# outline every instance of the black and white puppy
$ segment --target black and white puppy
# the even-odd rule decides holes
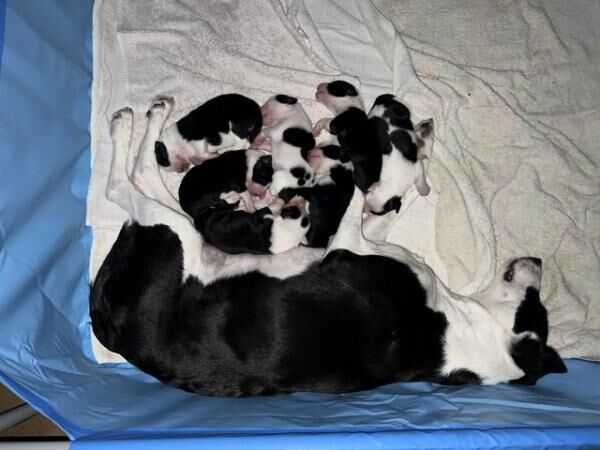
[[[253,100],[242,95],[233,93],[220,95],[207,101],[170,126],[164,129],[155,144],[155,153],[158,164],[167,170],[182,172],[188,169],[190,165],[197,165],[208,159],[216,158],[220,154],[230,150],[248,148],[260,132],[262,125],[262,117],[259,105]]]
[[[304,239],[309,223],[305,209],[305,202],[290,198],[288,203],[273,200],[267,189],[271,182],[273,173],[271,162],[272,157],[259,150],[238,150],[225,153],[219,157],[194,167],[186,173],[179,187],[179,199],[181,207],[193,219],[194,225],[206,242],[229,254],[249,253],[254,254],[278,254],[298,246]],[[254,198],[266,200],[268,205],[256,210]]]
[[[268,206],[262,208],[252,213],[242,209],[235,210],[224,208],[208,209],[193,216],[195,226],[206,242],[229,254],[279,254],[295,248],[304,241],[310,223],[307,214],[304,200],[298,197],[294,197],[285,202],[278,198]]]
[[[179,187],[179,201],[182,209],[192,217],[205,213],[209,209],[235,210],[242,199],[247,212],[255,212],[253,197],[264,198],[267,192],[267,188],[271,184],[273,172],[271,155],[258,150],[238,150],[225,153],[218,158],[207,161],[203,164],[194,167],[186,173]]]
[[[309,205],[308,213],[310,224],[306,237],[306,245],[313,247],[320,247],[325,248],[328,244],[330,239],[336,232],[354,191],[354,182],[352,164],[348,155],[342,148],[336,145],[326,145],[309,151],[308,156],[309,163],[315,172],[316,181],[314,186],[298,188],[287,188],[278,193],[282,199],[287,200],[297,195],[308,201]]]
[[[409,108],[391,94],[379,95],[368,115],[371,128],[375,133],[379,148],[382,154],[382,166],[379,180],[369,187],[366,198],[367,210],[373,214],[382,215],[392,211],[399,212],[401,205],[401,199],[412,185],[416,185],[419,194],[425,196],[429,194],[430,189],[426,181],[423,160],[427,156],[425,147],[430,147],[433,136],[433,119],[425,120],[414,126],[411,120],[411,114]]]
[[[332,118],[326,118],[319,120],[313,129],[313,133],[318,136],[323,129],[335,136],[339,144],[350,156],[354,169],[355,184],[365,194],[371,186],[379,180],[382,166],[382,157],[375,135],[369,124],[362,97],[354,86],[344,81],[337,80],[332,82],[318,84],[315,99],[329,109],[336,116]]]
[[[447,384],[512,382],[532,384],[547,373],[567,371],[557,352],[547,345],[548,328],[547,313],[540,300],[541,260],[528,257],[513,259],[505,265],[487,289],[474,296],[461,297],[448,290],[427,265],[420,263],[407,250],[366,241],[360,232],[364,196],[356,190],[325,260],[311,265],[306,258],[294,272],[289,264],[279,264],[284,276],[275,276],[274,257],[268,257],[269,267],[254,256],[255,270],[247,268],[218,277],[202,240],[187,218],[135,189],[125,168],[131,140],[133,113],[125,108],[114,115],[110,129],[115,150],[106,195],[130,213],[133,221],[125,224],[94,280],[90,295],[90,314],[94,333],[105,347],[124,356],[131,363],[169,385],[205,395],[250,396],[305,391],[340,393],[366,389],[393,382],[425,380]],[[141,152],[150,151],[172,105],[167,98],[154,100]]]
[[[386,94],[378,97],[368,116],[362,110],[362,101],[356,89],[348,83],[338,80],[327,84],[323,83],[317,87],[316,99],[337,115],[332,119],[321,119],[315,128],[315,135],[324,129],[337,136],[341,146],[349,151],[354,165],[356,185],[367,194],[366,212],[382,215],[392,211],[399,212],[402,203],[401,198],[414,183],[421,195],[427,195],[430,189],[425,180],[425,174],[422,159],[428,154],[422,147],[431,145],[433,134],[433,119],[428,119],[418,124],[417,129],[413,126],[408,108],[393,96]]]
[[[312,123],[297,98],[281,94],[271,97],[261,108],[264,127],[255,143],[261,144],[260,148],[268,149],[272,152],[274,173],[270,191],[276,196],[282,189],[310,186],[314,183],[314,173],[307,160],[308,151],[315,147],[315,141],[312,132]]]

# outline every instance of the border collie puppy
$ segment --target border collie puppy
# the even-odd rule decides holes
[[[226,209],[209,209],[193,216],[195,226],[206,242],[229,254],[276,254],[285,252],[296,247],[305,241],[305,237],[310,223],[306,210],[306,202],[299,197],[295,197],[286,202],[278,198],[268,206],[251,213],[241,209],[236,210]]]
[[[351,161],[347,153],[336,145],[327,145],[311,150],[308,154],[309,163],[315,172],[316,184],[310,187],[294,188],[287,188],[281,191],[279,195],[282,199],[287,200],[295,196],[300,196],[309,202],[308,216],[310,220],[310,224],[306,237],[306,245],[313,247],[320,247],[325,248],[328,244],[330,239],[336,232],[354,191],[354,181]]]
[[[378,96],[368,115],[370,124],[377,138],[378,146],[382,153],[382,168],[379,180],[369,188],[366,198],[368,211],[379,216],[394,210],[397,214],[401,206],[401,198],[412,185],[416,185],[419,194],[425,196],[429,194],[430,189],[426,181],[423,160],[428,155],[423,151],[427,141],[432,141],[433,129],[433,119],[425,120],[414,126],[411,120],[410,110],[390,93]]]
[[[548,328],[547,313],[540,300],[541,259],[527,257],[509,260],[486,290],[469,297],[458,296],[447,289],[429,267],[419,262],[404,248],[369,242],[360,233],[364,197],[357,189],[323,262],[303,266],[295,275],[276,278],[263,267],[215,278],[201,239],[185,216],[159,203],[160,197],[149,198],[135,188],[126,169],[131,140],[133,113],[128,108],[115,113],[110,126],[114,152],[106,196],[130,213],[132,221],[125,224],[98,272],[90,291],[90,315],[94,333],[105,347],[120,354],[143,371],[172,386],[206,395],[242,397],[304,391],[340,393],[367,389],[393,382],[426,380],[445,384],[514,382],[532,384],[546,374],[567,371],[558,353],[547,345]],[[146,134],[140,152],[150,152],[172,106],[172,100],[159,98],[152,103]],[[158,179],[158,173],[145,173],[149,178]]]
[[[228,150],[249,148],[250,144],[258,135],[262,126],[262,118],[259,105],[253,100],[239,94],[223,94],[209,100],[189,113],[179,120],[163,130],[155,144],[155,153],[158,164],[168,171],[184,172],[191,165],[197,165],[208,159],[216,158],[220,154]]]
[[[218,158],[207,161],[203,164],[194,167],[186,173],[179,187],[179,201],[182,209],[192,217],[196,216],[205,212],[209,209],[221,209],[232,210],[236,208],[242,199],[248,212],[255,212],[253,197],[264,198],[272,179],[273,172],[271,160],[271,156],[258,150],[238,150],[225,153]]]
[[[339,145],[350,155],[354,169],[355,184],[365,194],[371,186],[379,180],[382,166],[382,158],[376,137],[370,127],[362,99],[355,87],[349,83],[339,80],[318,84],[315,99],[329,109],[336,116],[332,118],[319,119],[312,132],[317,136],[325,129],[337,138]]]
[[[271,148],[274,173],[270,190],[276,196],[283,189],[310,186],[314,183],[314,174],[307,160],[308,151],[315,147],[315,142],[312,132],[312,123],[297,98],[281,94],[271,97],[261,108],[264,127],[259,137],[255,142],[263,148]],[[267,140],[271,145],[264,146]]]

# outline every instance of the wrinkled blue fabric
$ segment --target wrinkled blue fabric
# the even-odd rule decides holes
[[[425,383],[399,384],[347,395],[298,394],[266,398],[224,399],[196,396],[161,384],[127,364],[97,365],[91,356],[88,307],[88,264],[92,232],[85,226],[86,195],[90,175],[89,120],[90,116],[92,0],[0,0],[0,324],[0,378],[4,384],[61,426],[75,441],[74,448],[161,448],[251,449],[309,448],[340,449],[366,448],[397,449],[424,446],[434,448],[565,448],[600,442],[600,364],[569,360],[569,374],[544,377],[537,386],[445,387]]]

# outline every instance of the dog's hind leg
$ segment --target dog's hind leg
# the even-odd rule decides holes
[[[113,152],[110,173],[106,192],[107,198],[117,204],[130,214],[131,220],[143,226],[165,225],[178,235],[183,248],[184,270],[184,278],[191,273],[204,282],[202,274],[205,269],[202,265],[200,256],[204,243],[202,238],[188,218],[184,214],[167,207],[159,201],[148,197],[137,190],[127,173],[127,164],[128,154],[131,149],[133,122],[133,113],[131,109],[125,108],[116,112],[112,117],[110,133],[113,144]],[[153,123],[150,119],[149,125]]]
[[[160,175],[158,165],[155,154],[155,146],[166,121],[170,114],[174,105],[174,101],[172,97],[162,96],[156,96],[152,101],[149,109],[146,114],[147,120],[147,126],[135,163],[132,175],[133,182],[140,191],[147,196],[156,200],[168,207],[177,211],[181,211],[179,203],[166,187]]]

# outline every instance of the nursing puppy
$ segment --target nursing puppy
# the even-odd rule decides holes
[[[320,263],[309,264],[310,258],[298,258],[291,267],[286,258],[254,258],[254,271],[238,257],[212,256],[187,218],[159,202],[164,190],[156,191],[152,200],[134,188],[126,169],[132,129],[132,112],[126,108],[116,113],[110,125],[114,151],[106,196],[131,214],[132,222],[126,223],[94,280],[90,295],[90,314],[94,333],[105,347],[124,356],[131,363],[169,385],[205,395],[248,396],[303,391],[340,393],[366,389],[393,382],[424,380],[448,384],[513,382],[532,384],[547,373],[567,371],[559,356],[547,343],[548,328],[547,313],[540,300],[541,260],[532,257],[516,258],[506,263],[487,289],[471,297],[461,297],[449,291],[426,266],[401,247],[380,246],[364,239],[360,231],[364,197],[356,190],[327,257]],[[172,105],[170,99],[157,98],[153,103],[141,152],[150,151]],[[234,273],[220,269],[229,263],[237,266]],[[148,172],[149,184],[159,176]],[[215,263],[221,258],[228,258],[225,263]],[[297,249],[289,255],[308,250]]]
[[[332,118],[325,118],[318,121],[313,130],[315,137],[319,135],[323,129],[334,135],[341,147],[349,154],[353,164],[355,184],[365,194],[371,186],[379,180],[382,166],[382,155],[374,131],[369,124],[362,99],[355,87],[345,81],[337,80],[332,82],[319,84],[315,96],[316,100],[329,109],[336,116]]]
[[[297,196],[285,202],[279,198],[271,204],[252,213],[242,209],[234,210],[226,208],[208,209],[193,216],[195,228],[200,232],[206,242],[229,254],[276,254],[285,252],[296,247],[305,241],[305,237],[310,223],[306,210],[305,201]]]
[[[194,167],[186,173],[179,187],[179,201],[182,209],[192,217],[199,215],[210,209],[217,209],[234,210],[242,200],[247,211],[252,213],[256,211],[253,197],[263,198],[267,194],[267,189],[271,182],[273,173],[271,156],[258,150],[239,150],[228,152],[215,159],[210,160],[201,165]]]
[[[337,136],[340,145],[350,153],[354,167],[356,184],[367,195],[366,212],[382,215],[392,211],[399,212],[401,205],[401,199],[411,185],[416,184],[418,191],[421,195],[428,195],[429,187],[426,182],[422,160],[427,154],[421,149],[427,144],[431,145],[433,134],[433,119],[420,122],[416,130],[412,123],[409,109],[390,94],[382,95],[377,98],[368,116],[362,110],[362,100],[353,86],[340,80],[326,84],[322,83],[317,87],[316,98],[337,115],[332,119],[321,119],[314,130],[317,135],[323,128]]]
[[[188,169],[190,165],[197,165],[208,159],[216,158],[220,154],[226,151],[236,149],[246,149],[259,133],[262,126],[262,118],[259,105],[254,101],[244,96],[237,94],[223,94],[209,100],[179,120],[163,130],[155,144],[155,152],[157,163],[166,170],[182,172]]]
[[[239,150],[225,153],[221,156],[191,169],[184,177],[179,188],[179,197],[181,208],[193,218],[194,225],[208,243],[230,254],[250,253],[255,254],[274,254],[283,252],[298,246],[306,234],[308,223],[304,206],[304,202],[291,199],[285,206],[283,201],[267,200],[269,206],[261,208],[257,211],[254,204],[254,197],[260,201],[271,197],[267,190],[272,178],[271,156],[265,154],[258,150]]]
[[[401,205],[401,199],[411,186],[415,184],[419,194],[425,196],[429,194],[430,189],[426,181],[423,159],[427,157],[425,146],[430,147],[433,135],[433,119],[425,120],[413,127],[409,109],[391,94],[384,94],[377,98],[368,115],[370,124],[375,133],[379,148],[382,154],[382,167],[379,180],[369,187],[366,198],[367,210],[373,214],[382,215],[392,211],[399,212]]]
[[[306,113],[296,98],[281,94],[271,97],[261,108],[264,127],[255,143],[261,148],[268,149],[272,152],[272,158],[274,172],[273,179],[270,189],[273,195],[277,195],[282,189],[310,186],[314,183],[314,173],[307,160],[308,151],[315,147],[315,142],[312,133],[312,124]]]
[[[325,248],[328,244],[330,239],[336,232],[354,191],[354,182],[352,164],[348,155],[337,145],[327,145],[309,151],[308,156],[309,163],[315,172],[315,185],[310,187],[296,188],[287,188],[281,191],[279,195],[282,199],[287,200],[295,196],[301,197],[309,202],[308,216],[310,220],[310,225],[306,235],[306,245],[313,247],[320,247]]]

